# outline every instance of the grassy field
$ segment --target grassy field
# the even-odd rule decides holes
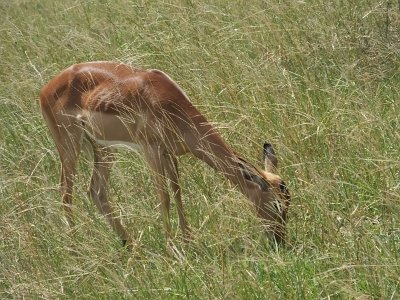
[[[0,1],[0,298],[33,299],[182,299],[400,299],[400,6],[396,0],[324,1],[134,1],[118,0],[87,1]],[[164,70],[181,85],[192,101],[218,128],[223,137],[240,153],[256,164],[260,161],[262,143],[267,140],[274,145],[280,160],[280,171],[292,194],[292,204],[289,213],[288,236],[289,248],[276,251],[271,249],[247,200],[219,174],[190,156],[180,158],[181,181],[188,218],[195,237],[190,245],[183,243],[177,230],[177,217],[175,211],[172,216],[176,236],[173,240],[174,253],[167,249],[159,214],[157,198],[153,191],[147,167],[140,153],[119,152],[110,187],[112,200],[127,227],[140,245],[140,255],[136,256],[121,248],[118,240],[86,195],[92,160],[90,154],[82,154],[74,197],[76,230],[72,233],[65,224],[58,187],[60,162],[38,107],[38,94],[41,87],[58,72],[74,63],[91,60],[117,60],[139,66]]]

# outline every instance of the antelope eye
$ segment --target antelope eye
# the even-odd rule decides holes
[[[279,185],[279,189],[282,194],[286,195],[288,194],[288,190],[286,184],[282,181]]]

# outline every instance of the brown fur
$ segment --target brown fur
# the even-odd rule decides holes
[[[129,235],[116,216],[107,199],[107,183],[113,160],[111,148],[101,147],[96,141],[117,141],[136,144],[140,146],[151,169],[155,187],[161,201],[161,211],[166,232],[170,235],[168,184],[174,195],[178,209],[179,223],[184,235],[188,235],[189,231],[183,208],[178,180],[177,157],[189,152],[223,174],[229,180],[236,185],[254,204],[258,215],[269,224],[268,230],[272,232],[278,241],[283,240],[288,203],[278,190],[283,180],[273,172],[271,167],[265,171],[260,171],[238,156],[227,144],[200,112],[194,107],[185,94],[173,80],[161,71],[136,69],[128,65],[114,62],[91,62],[74,65],[63,71],[44,86],[40,94],[40,104],[42,112],[59,152],[62,166],[61,177],[62,197],[68,220],[72,223],[71,211],[73,182],[78,157],[83,136],[88,136],[94,151],[94,167],[90,190],[90,196],[124,242],[129,241]],[[273,206],[278,201],[284,209],[284,213],[277,211]]]

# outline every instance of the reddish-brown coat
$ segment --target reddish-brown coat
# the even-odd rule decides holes
[[[170,184],[176,200],[180,225],[185,235],[189,232],[184,214],[179,188],[176,156],[190,152],[224,175],[233,183],[254,203],[258,215],[267,222],[272,222],[269,227],[279,241],[284,238],[284,228],[288,203],[287,199],[288,195],[281,195],[279,188],[282,183],[281,178],[275,174],[275,167],[266,161],[266,171],[260,171],[238,156],[226,143],[213,127],[189,100],[185,94],[176,83],[161,71],[136,69],[128,65],[115,62],[91,62],[71,66],[52,79],[40,92],[40,103],[43,114],[58,149],[62,165],[61,180],[64,207],[71,223],[71,211],[73,178],[82,138],[86,133],[92,143],[95,155],[95,163],[90,192],[93,199],[99,208],[107,217],[111,225],[125,242],[129,240],[129,236],[114,214],[108,202],[105,188],[111,167],[111,149],[100,147],[95,141],[118,141],[140,145],[151,168],[156,189],[161,201],[161,208],[166,234],[170,232],[168,183]],[[278,212],[272,207],[280,202],[284,212]],[[276,162],[276,158],[272,157],[270,161]]]

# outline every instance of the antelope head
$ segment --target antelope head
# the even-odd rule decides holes
[[[258,216],[266,222],[267,233],[272,233],[273,240],[278,244],[284,243],[285,235],[285,228],[287,217],[287,213],[290,202],[290,195],[285,183],[279,175],[277,175],[278,161],[274,150],[270,143],[265,143],[263,147],[263,156],[264,170],[261,170],[244,161],[239,162],[239,168],[244,180],[244,192],[254,204]]]

